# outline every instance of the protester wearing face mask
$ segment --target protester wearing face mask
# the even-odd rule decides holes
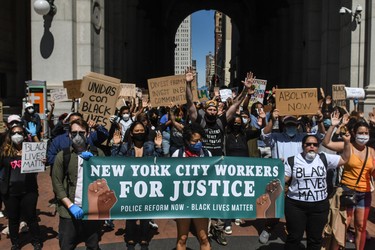
[[[161,157],[163,153],[161,145],[162,143],[162,136],[160,132],[161,131],[157,131],[154,141],[147,140],[147,131],[146,127],[143,123],[139,121],[135,121],[129,128],[129,132],[127,136],[123,142],[122,137],[120,130],[115,131],[113,138],[113,142],[111,151],[113,156],[138,157]],[[141,250],[148,250],[148,241],[150,221],[151,220],[145,219],[140,220],[140,233],[141,234],[137,235],[137,226],[136,224],[137,220],[130,220],[126,220],[125,234],[125,238],[128,250],[134,250],[136,243],[136,239],[140,239]]]
[[[71,146],[62,150],[57,154],[54,167],[52,171],[52,184],[54,192],[58,201],[57,206],[57,211],[59,215],[59,243],[60,249],[75,249],[80,242],[84,240],[87,249],[99,249],[100,234],[103,222],[98,220],[82,220],[83,216],[82,204],[83,190],[83,162],[95,154],[99,156],[104,156],[103,151],[98,148],[89,145],[88,140],[90,126],[87,122],[81,119],[76,119],[70,123],[69,132],[69,139],[71,142]]]
[[[26,130],[30,129],[31,126],[36,127],[36,135],[40,141],[41,137],[41,133],[43,129],[42,127],[40,115],[35,112],[34,104],[27,102],[25,105],[25,109],[24,113],[22,117],[22,121]],[[27,132],[28,134],[30,133],[28,132]]]
[[[20,249],[19,228],[20,218],[26,221],[32,236],[32,243],[34,247],[34,250],[42,249],[42,245],[36,210],[38,195],[37,173],[21,173],[22,160],[22,144],[27,138],[26,131],[21,123],[16,123],[11,125],[10,129],[8,131],[4,141],[0,147],[0,190],[4,204],[8,214],[9,228],[9,234],[12,245],[12,249],[16,250]]]
[[[357,205],[347,207],[346,211],[347,213],[346,229],[348,228],[353,217],[354,217],[355,239],[355,245],[356,249],[364,249],[366,241],[366,227],[371,205],[371,189],[370,180],[371,176],[375,177],[375,168],[374,164],[375,156],[375,152],[373,148],[366,146],[369,140],[369,126],[366,121],[361,119],[355,123],[351,132],[351,155],[349,161],[345,164],[341,180],[341,184],[344,190],[352,189],[356,191],[357,199]],[[331,116],[332,125],[327,132],[326,138],[323,142],[326,147],[330,149],[338,152],[342,151],[344,144],[343,142],[334,142],[330,140],[332,134],[335,126],[339,125],[340,121],[339,117]],[[358,184],[356,184],[359,176],[360,178]]]
[[[211,248],[210,243],[208,237],[208,230],[209,218],[188,218],[184,219],[176,219],[177,229],[177,237],[176,250],[187,250],[187,241],[191,225],[193,225],[195,229],[200,246],[200,250],[210,250]],[[191,123],[193,124],[186,125],[183,130],[184,147],[175,151],[172,155],[172,157],[205,157],[212,156],[211,152],[207,150],[202,147],[202,143],[205,133],[203,129],[200,125],[196,123]]]
[[[289,186],[285,200],[285,211],[286,229],[288,233],[285,245],[285,249],[299,249],[306,230],[306,235],[307,249],[316,250],[321,249],[323,229],[327,222],[329,209],[329,203],[327,191],[327,170],[336,168],[341,165],[345,164],[349,159],[350,155],[350,135],[348,131],[343,137],[343,149],[341,155],[331,154],[318,155],[319,139],[316,135],[306,135],[302,140],[302,153],[285,159],[285,181]]]
[[[272,132],[273,125],[279,118],[279,109],[274,109],[271,114],[271,118],[268,122],[266,126],[262,129],[261,138],[267,146],[271,147],[271,156],[272,158],[284,160],[291,156],[297,155],[302,152],[302,140],[306,135],[306,133],[302,133],[298,131],[297,127],[300,125],[299,122],[295,116],[285,116],[282,120],[280,117],[281,123],[281,127],[283,128],[283,132]],[[261,233],[259,237],[259,241],[264,244],[268,242],[271,232],[278,223],[280,219],[265,219],[265,229]],[[321,137],[321,134],[318,135]]]

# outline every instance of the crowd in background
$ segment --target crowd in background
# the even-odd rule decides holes
[[[303,235],[306,230],[308,249],[320,249],[323,243],[323,228],[327,222],[330,203],[328,199],[338,185],[358,192],[357,204],[346,209],[347,222],[342,225],[344,240],[351,235],[350,224],[354,227],[354,241],[357,249],[364,249],[366,238],[366,225],[371,203],[372,179],[374,175],[375,114],[366,115],[357,111],[350,112],[343,107],[335,107],[330,96],[321,96],[318,109],[315,115],[281,116],[275,104],[275,94],[278,89],[273,88],[263,102],[249,103],[254,92],[253,86],[255,76],[249,72],[243,82],[243,89],[232,98],[222,101],[219,95],[211,94],[211,98],[204,102],[193,102],[191,87],[195,74],[190,68],[186,70],[186,104],[163,107],[142,106],[142,102],[130,101],[110,117],[111,126],[109,130],[93,121],[84,121],[82,114],[75,112],[60,114],[54,123],[54,102],[50,103],[51,107],[47,117],[49,132],[48,148],[45,164],[50,167],[56,206],[59,214],[59,240],[61,249],[74,249],[80,241],[85,241],[88,249],[99,249],[99,233],[101,226],[114,227],[112,221],[82,222],[81,196],[78,198],[80,178],[77,171],[83,160],[94,155],[122,157],[189,157],[232,156],[282,159],[285,164],[285,177],[290,190],[286,190],[285,209],[287,237],[285,249],[299,249]],[[22,154],[22,143],[26,141],[41,141],[43,129],[39,115],[35,112],[33,104],[26,103],[22,116],[15,114],[9,116],[6,121],[7,129],[0,137],[0,189],[4,212],[8,219],[8,232],[14,250],[20,249],[19,234],[20,223],[25,221],[33,238],[34,249],[42,249],[43,243],[40,236],[36,210],[38,196],[37,173],[21,174],[19,166]],[[242,218],[224,219],[176,219],[177,236],[176,250],[186,249],[190,225],[194,225],[202,250],[210,248],[210,237],[222,245],[228,245],[226,235],[232,234],[232,223],[241,224]],[[140,220],[140,231],[136,230],[136,220],[125,220],[125,241],[128,249],[133,250],[138,242],[143,250],[148,249],[150,231],[158,226],[153,220]],[[321,194],[314,193],[307,199],[298,198],[298,182],[304,179],[297,174],[298,169],[304,168],[311,172],[322,168],[326,190]],[[279,219],[264,219],[264,230],[260,231],[259,239],[260,243],[267,243]],[[271,200],[277,198],[276,193],[281,194],[281,183],[273,183],[265,189],[265,197]],[[67,172],[63,171],[65,154],[71,155]],[[274,218],[274,208],[270,207],[266,212],[266,218]],[[105,183],[96,183],[110,196]],[[75,176],[73,180],[65,180],[64,175]],[[313,184],[309,183],[307,189],[314,190]],[[340,244],[333,244],[335,249],[340,249]]]

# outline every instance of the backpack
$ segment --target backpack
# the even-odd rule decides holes
[[[329,196],[333,192],[335,184],[336,174],[332,172],[329,172],[327,171],[328,165],[327,159],[325,154],[324,153],[320,153],[318,154],[325,167],[327,175],[326,177],[327,181],[327,192]],[[288,157],[287,161],[289,165],[291,168],[291,172],[293,172],[293,169],[295,156],[290,156],[292,157]],[[290,185],[292,179],[291,177],[287,184],[285,185]]]
[[[184,154],[185,148],[183,147],[179,149],[177,150],[179,150],[178,155],[178,157],[183,157],[183,152]],[[204,154],[204,158],[205,157],[209,156],[208,150],[204,148],[202,148]]]
[[[71,156],[70,147],[67,147],[62,149],[63,151],[63,167],[64,179],[67,178],[68,185],[67,186],[67,194],[69,194],[69,186],[72,183],[69,177],[68,170],[68,168],[70,161]],[[98,154],[98,149],[96,146],[90,145],[89,151],[93,153],[96,157]]]

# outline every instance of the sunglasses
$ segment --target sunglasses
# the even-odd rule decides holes
[[[86,132],[84,131],[72,131],[70,132],[72,136],[72,137],[76,137],[78,134],[83,137],[83,135],[84,137]]]
[[[12,132],[9,134],[14,135],[16,134],[23,135],[23,131],[16,131]]]
[[[306,147],[311,146],[318,147],[319,145],[319,143],[305,143],[305,145]]]

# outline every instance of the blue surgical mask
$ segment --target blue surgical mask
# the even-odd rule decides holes
[[[286,128],[285,126],[285,131],[288,136],[290,137],[294,137],[297,133],[297,127],[293,126],[287,126]]]
[[[323,123],[324,127],[328,127],[331,126],[331,120],[329,119],[324,119]]]
[[[189,146],[189,150],[193,152],[197,153],[201,151],[203,145],[202,142],[198,142],[195,144],[190,144]]]
[[[247,118],[242,118],[243,123],[246,124],[247,124],[248,120]]]

